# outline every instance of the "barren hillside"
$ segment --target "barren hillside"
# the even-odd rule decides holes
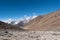
[[[50,30],[56,31],[60,31],[60,11],[55,11],[57,12],[53,12],[44,16],[42,15],[43,16],[38,16],[38,17],[32,20],[31,21],[31,22],[27,23],[29,24],[24,27],[24,28],[30,30],[35,30],[48,31],[52,31]]]

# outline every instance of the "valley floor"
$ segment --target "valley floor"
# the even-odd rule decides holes
[[[0,30],[0,40],[60,40],[60,32],[54,31],[56,32],[50,31],[23,31],[11,30]]]

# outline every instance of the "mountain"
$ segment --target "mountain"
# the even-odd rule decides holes
[[[11,18],[6,20],[2,20],[3,22],[14,26],[21,27],[25,26],[29,21],[37,17],[35,14],[34,16],[29,17],[31,16],[26,16],[23,18],[13,19]]]
[[[28,24],[30,20],[32,20],[38,16],[34,16],[31,18],[26,18],[22,20],[21,20],[16,24],[15,25],[15,26],[22,27],[23,27]],[[14,22],[13,21],[13,23],[14,23]]]
[[[18,24],[22,21],[24,22],[22,23],[27,23],[31,20],[37,17],[37,15],[30,16],[26,16],[26,14],[23,18],[19,18],[15,19],[12,18],[1,20],[0,21],[2,21],[9,24],[14,25]]]
[[[53,31],[51,30],[56,31],[60,31],[60,11],[55,11],[57,12],[52,12],[48,14],[40,16],[37,17],[30,21],[24,28],[25,29],[31,30],[34,31],[40,31],[38,30],[43,31]]]
[[[0,29],[12,29],[23,30],[22,28],[16,26],[10,25],[12,24],[5,23],[1,21],[0,22]]]
[[[31,17],[27,17],[20,19],[21,18],[17,19],[12,19],[12,18],[5,20],[0,21],[0,28],[3,29],[16,29],[25,30],[23,28],[28,22],[38,16],[33,16]]]

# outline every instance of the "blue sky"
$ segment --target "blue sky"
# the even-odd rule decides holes
[[[34,12],[36,15],[46,14],[57,10],[60,10],[60,0],[0,0],[0,19],[13,18],[19,18],[25,16],[23,15],[28,15],[29,16],[33,15]]]

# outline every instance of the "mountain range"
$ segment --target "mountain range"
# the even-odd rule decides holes
[[[44,15],[41,15],[30,18],[26,18],[23,20],[19,20],[17,23],[17,20],[15,21],[16,20],[5,22],[0,21],[0,28],[11,29],[23,29],[33,31],[60,31],[60,10],[57,11],[53,12],[52,12],[48,14]]]
[[[0,27],[3,29],[23,29],[23,28],[28,22],[38,16],[33,16],[31,17],[27,17],[20,19],[13,19],[11,18],[7,20],[0,21]]]

